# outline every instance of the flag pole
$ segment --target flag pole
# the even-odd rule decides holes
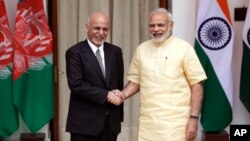
[[[227,131],[224,130],[220,132],[208,132],[202,131],[202,141],[229,141],[229,133],[228,135]]]
[[[21,141],[45,141],[45,133],[21,133],[20,138]]]

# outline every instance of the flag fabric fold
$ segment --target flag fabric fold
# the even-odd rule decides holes
[[[232,72],[232,65],[233,41],[234,35],[227,2],[226,0],[200,0],[199,8],[197,16],[196,31],[195,49],[208,78],[204,85],[204,98],[202,107],[201,112],[201,124],[205,132],[215,132],[224,130],[232,121],[232,113],[233,95]]]
[[[10,30],[7,16],[4,1],[0,0],[0,114],[1,112],[0,119],[0,137],[5,138],[9,137],[9,136],[17,130],[19,126],[18,117],[18,112],[14,105],[12,97],[12,70],[13,50],[13,43],[12,36]]]
[[[53,67],[52,44],[52,35],[48,25],[44,10],[43,4],[43,0],[24,0],[19,2],[17,6],[17,10],[15,27],[14,38],[14,51],[13,74],[13,97],[15,106],[17,107],[25,123],[32,133],[36,132],[49,122],[53,118],[54,112],[54,99],[53,92],[54,94],[53,77]]]
[[[248,11],[247,11],[245,23],[243,29],[243,53],[242,60],[241,73],[240,90],[240,99],[241,101],[248,111],[250,114],[250,84],[249,86],[250,78],[250,9],[249,11],[250,6],[250,2],[249,1],[248,7]]]

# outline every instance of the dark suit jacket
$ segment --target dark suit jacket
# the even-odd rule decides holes
[[[111,127],[116,135],[121,132],[121,121],[123,121],[123,105],[117,106],[111,104],[107,102],[107,95],[109,90],[118,89],[123,89],[124,64],[123,63],[122,52],[120,48],[111,44],[104,42],[104,49],[106,80],[104,77],[95,55],[88,44],[87,40],[80,42],[68,49],[66,53],[66,67],[68,83],[69,87],[71,91],[68,115],[66,129],[67,132],[83,134],[88,135],[96,135],[100,132],[103,127],[107,113],[110,120]]]

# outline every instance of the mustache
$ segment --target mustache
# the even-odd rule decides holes
[[[153,34],[155,33],[151,33],[150,35],[153,41],[157,43],[160,43],[167,39],[171,36],[172,32],[173,31],[168,30],[168,31],[164,33],[159,37],[157,37]]]

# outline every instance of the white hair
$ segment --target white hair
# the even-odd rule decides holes
[[[150,13],[149,18],[150,19],[152,15],[160,13],[165,13],[167,16],[169,21],[173,21],[172,16],[172,15],[169,11],[164,8],[157,8],[155,9]]]

